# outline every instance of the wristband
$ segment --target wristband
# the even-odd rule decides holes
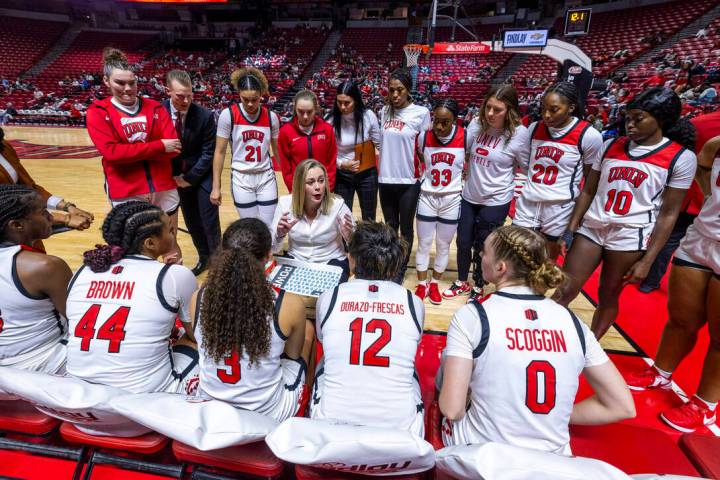
[[[71,207],[76,208],[77,208],[75,204],[70,202],[68,202],[66,201],[64,206],[63,211],[68,212]]]
[[[566,245],[566,249],[570,249],[571,246],[573,241],[575,232],[573,232],[569,230],[565,230],[565,231],[560,237],[560,238]]]

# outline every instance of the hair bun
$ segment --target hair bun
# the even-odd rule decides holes
[[[121,247],[108,245],[96,244],[95,249],[84,252],[83,257],[83,264],[89,267],[95,273],[108,271],[111,265],[118,262],[123,256],[125,252]]]
[[[103,51],[103,59],[105,63],[118,62],[127,63],[128,59],[124,52],[116,48],[112,47],[105,47]]]

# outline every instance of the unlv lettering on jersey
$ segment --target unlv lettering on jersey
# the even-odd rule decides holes
[[[144,116],[132,117],[121,117],[121,126],[129,143],[140,142],[144,142],[147,137],[147,117],[143,115]]]
[[[539,146],[536,151],[535,160],[542,158],[548,158],[552,160],[557,163],[558,163],[566,151],[553,146]]]
[[[402,121],[397,119],[393,119],[385,121],[383,128],[386,129],[394,128],[400,131],[404,128],[405,124],[406,123]]]
[[[244,142],[246,142],[250,140],[256,140],[260,142],[262,142],[264,138],[265,134],[261,131],[255,130],[244,130],[242,133],[242,137]]]
[[[507,347],[509,350],[528,351],[567,352],[566,343],[563,331],[559,330],[506,328]]]
[[[92,280],[90,284],[86,297],[87,298],[101,298],[105,299],[109,298],[116,299],[131,299],[134,291],[135,282],[123,281],[96,281]]]
[[[630,183],[637,188],[649,177],[648,173],[633,167],[612,167],[609,172],[608,179],[608,183],[621,180],[624,180]]]
[[[493,136],[486,133],[482,133],[475,137],[474,143],[490,147],[493,149],[497,148],[497,147],[500,142],[502,138]],[[483,154],[487,156],[487,153]]]
[[[438,163],[445,163],[452,166],[455,160],[455,155],[451,153],[447,152],[439,152],[431,154],[431,163],[434,167]]]

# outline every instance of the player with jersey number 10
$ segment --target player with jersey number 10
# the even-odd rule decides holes
[[[568,309],[545,297],[546,290],[558,286],[565,274],[548,258],[544,237],[537,232],[521,227],[510,225],[497,229],[485,241],[482,260],[484,277],[496,286],[497,291],[481,301],[473,301],[456,312],[449,327],[441,370],[439,406],[443,414],[443,441],[446,446],[497,442],[570,456],[568,424],[599,424],[615,422],[635,415],[633,400],[621,376],[588,328]],[[578,403],[574,404],[582,372],[596,394]],[[470,393],[470,407],[466,409],[468,389]]]

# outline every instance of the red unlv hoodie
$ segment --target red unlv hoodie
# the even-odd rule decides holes
[[[309,135],[303,132],[298,125],[296,118],[282,126],[279,132],[278,145],[281,169],[284,181],[289,191],[292,191],[293,175],[298,164],[307,159],[311,158],[317,160],[324,165],[327,171],[330,191],[334,191],[336,171],[337,145],[333,126],[319,117],[315,117],[313,131]]]
[[[136,114],[130,115],[115,106],[109,97],[95,102],[88,108],[86,119],[88,134],[102,156],[102,163],[107,184],[108,194],[111,199],[119,199],[144,194],[175,189],[176,184],[173,178],[171,160],[177,153],[166,153],[161,139],[176,139],[177,135],[169,113],[156,100],[139,98],[140,108]]]

